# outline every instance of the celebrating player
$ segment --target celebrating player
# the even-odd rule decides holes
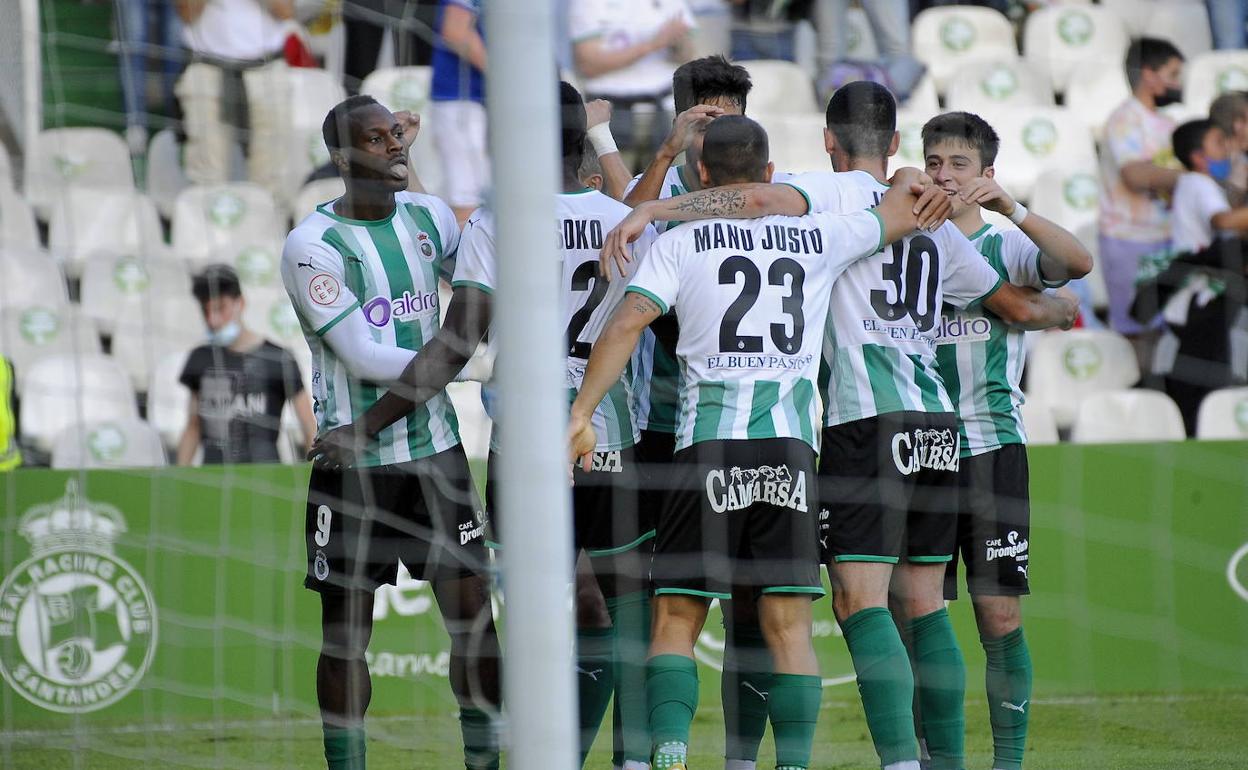
[[[491,717],[499,705],[498,648],[485,576],[484,516],[476,501],[452,406],[443,393],[365,442],[354,469],[314,467],[310,478],[307,508],[307,587],[321,594],[323,642],[317,669],[317,694],[323,722],[326,759],[331,770],[365,767],[364,715],[372,692],[365,655],[372,627],[374,590],[382,583],[395,583],[400,558],[413,575],[430,581],[451,640],[450,684],[459,704],[467,769],[498,768],[498,748]],[[280,272],[313,354],[313,386],[319,434],[358,421],[388,383],[394,382],[438,326],[438,278],[449,268],[460,238],[452,210],[434,196],[406,192],[409,176],[407,149],[415,135],[408,125],[368,96],[355,96],[333,107],[323,123],[323,138],[347,190],[341,198],[318,207],[289,234]]]
[[[957,558],[960,552],[987,662],[986,690],[994,745],[994,770],[1021,770],[1031,695],[1032,667],[1021,623],[1021,596],[1028,593],[1030,514],[1026,441],[1020,409],[1023,400],[1020,384],[1025,358],[1024,334],[1005,325],[996,315],[974,308],[944,314],[937,337],[937,357],[941,375],[957,410],[961,440],[960,499],[958,509],[957,550],[945,573],[945,599],[957,599]],[[977,115],[955,111],[934,117],[922,129],[927,174],[952,197],[952,223],[972,241],[1001,278],[1015,284],[1044,290],[1084,276],[1092,267],[1092,256],[1071,234],[1016,202],[993,179],[999,139],[992,127]],[[1021,230],[1004,230],[983,222],[981,207],[1009,217]]]

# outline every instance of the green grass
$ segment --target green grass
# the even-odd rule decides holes
[[[1211,770],[1248,768],[1248,691],[1227,693],[1058,699],[1035,703],[1025,767],[1029,770]],[[308,721],[274,721],[212,725],[137,730],[0,735],[0,768],[75,768],[134,770],[138,767],[323,767],[319,726]],[[370,720],[370,768],[458,768],[459,726],[451,713],[417,717],[379,716]],[[852,689],[826,690],[812,768],[878,768],[860,708]],[[694,722],[692,766],[695,770],[721,769],[722,722],[716,704],[704,704]],[[981,770],[991,767],[991,748],[984,700],[968,699],[968,769]],[[603,732],[587,768],[609,768],[608,734]],[[760,755],[760,768],[771,768],[772,748],[768,737]]]

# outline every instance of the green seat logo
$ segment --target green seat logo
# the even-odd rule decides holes
[[[1058,28],[1058,33],[1063,42],[1069,47],[1080,47],[1087,44],[1094,34],[1095,26],[1091,18],[1084,11],[1069,11],[1059,19]]]
[[[1101,352],[1095,345],[1085,342],[1076,342],[1066,346],[1063,355],[1063,365],[1070,376],[1077,380],[1084,381],[1089,380],[1099,372],[1103,359]]]
[[[292,338],[298,334],[300,330],[299,320],[293,307],[290,302],[283,298],[275,302],[268,312],[268,319],[272,330],[283,340]]]
[[[53,310],[43,307],[32,307],[23,312],[19,320],[20,333],[28,345],[43,346],[55,340],[61,330],[61,323],[59,315]]]
[[[91,430],[87,437],[86,444],[92,456],[96,461],[108,463],[117,461],[124,455],[127,445],[125,434],[114,424],[105,424]]]
[[[400,111],[404,110],[415,113],[421,112],[424,108],[428,99],[427,89],[419,78],[407,77],[401,77],[392,85],[390,96],[390,104],[394,110]]]
[[[1033,156],[1042,157],[1051,154],[1056,147],[1058,136],[1055,124],[1047,118],[1040,117],[1034,119],[1027,123],[1023,130],[1022,138],[1025,147]]]
[[[1236,405],[1234,411],[1234,419],[1241,432],[1248,435],[1248,398],[1240,400]]]
[[[314,131],[307,132],[306,141],[307,157],[313,168],[318,168],[330,162],[329,150],[325,145],[322,137],[319,131]]]
[[[1099,200],[1099,185],[1095,177],[1087,173],[1076,173],[1066,178],[1063,183],[1063,196],[1067,205],[1077,210],[1086,211],[1094,210],[1098,206]]]
[[[228,229],[235,227],[243,218],[246,213],[246,204],[240,196],[230,192],[220,192],[211,196],[207,203],[207,211],[209,219],[218,227]]]
[[[247,247],[235,257],[235,266],[240,278],[245,284],[258,285],[268,285],[274,282],[276,275],[276,258],[266,250],[258,247]]]
[[[87,159],[75,156],[61,155],[55,155],[52,160],[56,171],[64,180],[72,180],[81,175],[86,169],[89,164]]]
[[[1248,72],[1244,68],[1237,65],[1231,65],[1219,71],[1216,78],[1216,83],[1219,94],[1230,91],[1237,91],[1248,90]]]
[[[952,52],[964,52],[974,44],[977,34],[974,26],[962,16],[952,16],[943,23],[940,29],[940,37],[943,45]]]
[[[115,263],[113,274],[114,283],[123,294],[132,295],[137,295],[147,290],[150,284],[150,278],[147,270],[143,263],[132,257],[123,257]]]
[[[899,149],[900,154],[904,159],[914,162],[921,162],[924,158],[920,124],[904,124],[897,127],[901,135]]]
[[[1017,92],[1019,85],[1018,75],[1009,67],[1002,65],[994,65],[981,81],[980,86],[984,94],[996,101],[1002,101],[1007,99]]]

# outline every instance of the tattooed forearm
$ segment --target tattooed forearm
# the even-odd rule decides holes
[[[716,217],[725,217],[737,214],[744,209],[746,202],[746,197],[742,191],[729,189],[710,189],[687,195],[684,200],[677,205],[677,209],[682,212],[687,212]]]

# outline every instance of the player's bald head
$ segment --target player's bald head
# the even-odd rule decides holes
[[[725,115],[711,122],[706,131],[699,161],[709,178],[709,186],[715,186],[735,183],[768,182],[770,177],[768,136],[760,124],[745,116]]]

